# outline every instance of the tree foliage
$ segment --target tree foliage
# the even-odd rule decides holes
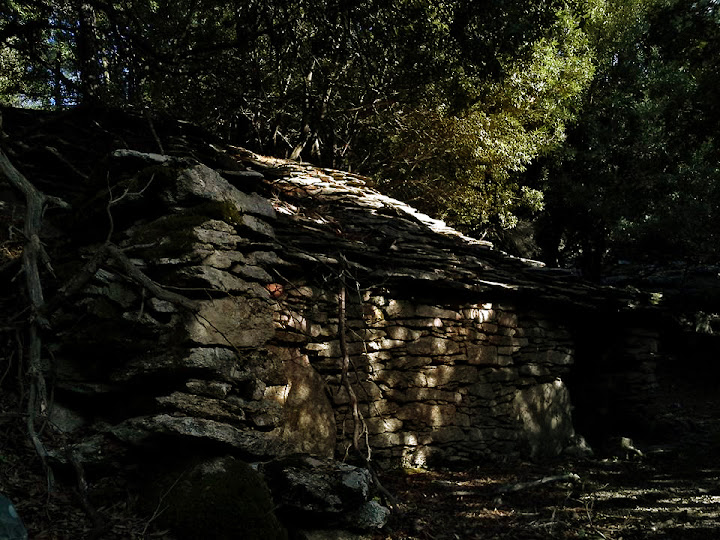
[[[548,6],[550,22],[544,33],[534,35],[534,41],[526,43],[521,55],[518,51],[495,52],[497,75],[490,77],[484,69],[486,63],[475,57],[479,64],[458,63],[447,84],[428,100],[396,114],[387,153],[383,159],[386,187],[402,198],[412,200],[425,210],[438,212],[456,224],[475,231],[489,223],[505,228],[515,226],[518,210],[539,210],[542,206],[542,192],[517,183],[517,176],[534,158],[556,147],[564,140],[566,124],[574,118],[593,73],[591,51],[576,14],[566,8],[558,9]],[[463,58],[459,49],[453,57]]]
[[[141,106],[197,121],[260,151],[380,174],[384,189],[416,201],[423,208],[471,229],[492,221],[511,227],[515,210],[523,205],[538,209],[542,194],[520,186],[511,177],[539,154],[559,143],[592,74],[588,43],[581,25],[586,5],[548,0],[521,2],[451,0],[439,2],[424,0],[342,2],[338,0],[258,1],[209,0],[205,2],[145,0],[130,3],[110,0],[17,1],[7,4],[12,16],[0,31],[4,37],[2,55],[23,77],[5,77],[4,96],[21,96],[20,102],[51,106],[100,103]]]
[[[0,101],[21,106],[59,107],[104,105],[141,108],[192,120],[256,151],[371,174],[380,188],[478,235],[509,228],[540,213],[539,241],[548,260],[597,268],[609,252],[620,258],[637,250],[698,258],[717,254],[713,233],[718,224],[718,107],[713,95],[718,82],[718,6],[711,0],[689,3],[678,0],[415,0],[348,2],[337,0],[179,0],[4,0],[0,6]]]
[[[546,193],[548,212],[544,215],[541,239],[550,262],[575,260],[591,274],[597,274],[603,262],[642,257],[654,260],[715,260],[720,253],[715,236],[720,224],[720,202],[718,157],[718,108],[712,94],[718,83],[718,56],[714,52],[720,44],[720,8],[712,0],[690,3],[675,0],[639,1],[614,3],[590,33],[598,53],[597,74],[591,85],[583,112],[562,148],[533,172]]]

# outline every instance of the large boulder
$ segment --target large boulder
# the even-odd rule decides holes
[[[287,540],[287,533],[275,515],[274,504],[269,491],[261,475],[247,463],[228,456],[175,465],[164,472],[150,484],[149,490],[152,495],[147,498],[148,511],[161,510],[158,520],[165,527],[169,528],[178,539],[194,540],[200,538],[219,540],[243,539],[248,540]]]
[[[278,514],[289,522],[300,524],[307,528],[346,529],[365,531],[376,530],[384,526],[391,512],[372,499],[373,493],[373,483],[372,476],[368,470],[331,459],[319,459],[304,455],[297,455],[284,458],[279,458],[263,465],[262,470],[278,506]]]

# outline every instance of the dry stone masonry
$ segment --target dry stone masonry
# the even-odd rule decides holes
[[[358,394],[371,445],[379,458],[410,466],[427,465],[430,459],[465,460],[492,455],[517,457],[521,451],[534,456],[557,455],[573,436],[568,393],[561,377],[569,370],[574,355],[570,333],[538,313],[521,314],[510,304],[470,304],[455,306],[436,306],[392,298],[387,292],[367,291],[359,293],[348,321],[347,341],[353,369],[349,376]],[[340,383],[338,368],[341,361],[335,296],[307,286],[289,290],[276,315],[276,324],[289,346],[324,377],[332,394],[340,435],[354,432],[347,393]],[[344,452],[350,441],[340,436],[338,453]]]
[[[69,466],[69,457],[86,466],[120,467],[139,458],[169,470],[216,471],[217,459],[248,472],[247,462],[264,462],[265,477],[282,486],[273,493],[274,501],[312,526],[314,510],[320,526],[331,513],[342,527],[344,512],[371,529],[383,525],[387,511],[372,501],[369,473],[335,461],[357,458],[350,446],[355,438],[371,461],[387,466],[424,466],[439,463],[554,456],[577,447],[578,435],[603,429],[606,436],[653,419],[647,399],[653,387],[659,335],[638,295],[585,283],[569,273],[511,257],[369,187],[369,178],[261,156],[216,142],[187,125],[158,126],[167,154],[156,153],[144,119],[127,116],[84,119],[80,110],[62,121],[77,123],[61,133],[84,153],[66,152],[71,158],[59,168],[20,143],[7,149],[12,161],[47,194],[67,199],[74,211],[47,212],[43,239],[56,273],[43,275],[49,327],[42,341],[55,396],[47,418],[62,444],[49,445],[50,459]],[[43,120],[33,143],[37,149],[59,144],[51,129],[61,120]],[[23,213],[22,201],[9,199],[0,209],[8,220]],[[287,500],[287,486],[296,480],[310,499]],[[25,301],[21,294],[4,300],[19,313]],[[324,485],[334,486],[321,503],[312,496]],[[351,490],[337,478],[366,478]],[[229,485],[241,496],[253,498],[245,486]],[[19,116],[7,125],[31,124]],[[198,486],[215,480],[199,475]],[[23,140],[21,130],[8,139]]]
[[[580,409],[588,426],[596,415],[622,415],[630,409],[642,420],[641,394],[652,387],[658,335],[647,329],[645,309],[634,295],[585,283],[571,274],[507,255],[368,187],[369,178],[261,156],[240,148],[211,143],[184,124],[162,131],[167,154],[153,153],[154,139],[136,135],[147,127],[130,122],[122,133],[92,132],[94,146],[72,166],[84,177],[68,187],[73,168],[57,170],[18,146],[11,156],[28,178],[42,178],[44,191],[68,199],[75,211],[48,216],[48,249],[58,276],[46,284],[48,295],[61,298],[51,315],[52,337],[48,337],[57,391],[51,419],[59,429],[77,436],[77,450],[86,461],[100,460],[109,444],[116,453],[167,444],[190,451],[202,445],[230,451],[248,461],[300,453],[339,458],[346,456],[354,428],[353,405],[342,377],[343,341],[349,357],[348,382],[356,395],[372,459],[392,465],[425,465],[431,462],[556,455],[573,442]],[[89,272],[88,281],[70,297],[70,280]],[[347,299],[341,322],[340,291]],[[92,138],[78,127],[72,133]]]

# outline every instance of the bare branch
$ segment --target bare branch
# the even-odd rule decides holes
[[[574,483],[580,481],[580,477],[574,473],[565,474],[545,477],[537,480],[522,483],[506,484],[497,488],[497,493],[508,493],[531,489],[544,485],[552,483],[559,483],[570,482]]]
[[[161,155],[165,155],[165,151],[163,147],[162,143],[155,129],[154,124],[151,113],[149,108],[145,108],[144,113],[145,117],[148,122],[152,135],[157,145]]]
[[[198,304],[192,300],[182,295],[169,291],[151,279],[132,263],[132,262],[119,248],[113,244],[108,244],[106,249],[112,258],[119,264],[126,274],[148,290],[156,297],[180,306],[194,313],[199,310]]]
[[[46,415],[48,406],[47,393],[41,357],[42,343],[39,333],[40,327],[48,327],[50,323],[40,314],[45,305],[37,260],[46,258],[46,264],[50,263],[42,247],[39,237],[44,209],[49,199],[32,185],[12,164],[2,150],[0,150],[0,171],[14,187],[24,194],[26,202],[26,213],[23,231],[27,242],[23,251],[23,270],[26,280],[26,286],[33,314],[28,330],[28,373],[31,382],[28,396],[26,425],[29,436],[46,472],[48,492],[52,490],[54,483],[53,473],[47,462],[48,453],[43,444],[35,427],[35,420],[38,412],[42,415]]]

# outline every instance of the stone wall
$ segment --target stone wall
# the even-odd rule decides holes
[[[421,300],[400,299],[384,289],[357,293],[347,311],[347,341],[352,367],[348,378],[356,391],[375,457],[409,465],[425,465],[431,460],[468,460],[491,455],[508,457],[557,455],[569,442],[573,434],[569,395],[562,380],[573,362],[573,344],[569,330],[539,313],[521,310],[510,304],[498,303],[451,305],[433,305]],[[332,396],[338,428],[338,454],[346,452],[354,425],[347,394],[340,381],[341,352],[338,331],[338,295],[310,286],[287,286],[274,316],[279,349],[290,350],[324,377]],[[282,396],[283,390],[268,386],[267,392]]]
[[[28,400],[29,378],[37,384],[37,418],[49,464],[112,478],[112,484],[138,492],[167,491],[165,481],[183,471],[218,472],[218,464],[260,462],[281,510],[307,524],[378,528],[388,516],[372,499],[369,473],[335,461],[346,459],[355,427],[354,403],[362,416],[361,444],[371,449],[373,460],[390,466],[554,456],[577,441],[573,430],[626,429],[618,419],[642,424],[651,412],[645,405],[652,390],[658,335],[645,329],[635,294],[585,283],[571,273],[507,255],[367,186],[369,178],[261,156],[208,140],[187,124],[157,130],[170,154],[156,154],[157,136],[151,137],[145,116],[107,123],[102,114],[65,111],[51,121],[13,122],[20,130],[7,138],[12,160],[46,194],[69,202],[73,210],[47,209],[40,239],[54,270],[43,264],[41,279],[46,305],[32,314],[22,286],[8,288],[1,299],[15,326],[34,325],[29,336],[41,336],[40,363],[17,381],[19,401]],[[55,160],[38,159],[35,148],[55,148],[61,140],[43,130],[62,125],[62,147],[83,148],[60,168]],[[19,333],[0,348],[0,354],[23,373],[23,343]],[[202,482],[192,487],[192,473],[182,479],[182,499],[213,505]],[[12,283],[20,283],[22,240],[14,256],[0,270]],[[25,209],[20,201],[4,205],[4,217],[20,231]],[[220,472],[222,480],[247,493],[237,479]],[[247,513],[239,512],[234,523],[244,528]],[[339,307],[341,290],[347,295],[343,317]],[[350,367],[343,379],[344,350]]]
[[[131,446],[156,447],[160,443],[191,452],[199,445],[231,450],[245,459],[264,459],[300,452],[327,457],[345,457],[354,425],[349,398],[341,380],[341,344],[338,296],[341,277],[347,290],[345,333],[351,365],[347,377],[357,396],[374,460],[415,466],[441,461],[556,455],[573,439],[572,396],[564,383],[574,364],[594,365],[593,380],[602,383],[609,372],[602,356],[578,355],[578,346],[617,352],[622,365],[613,377],[632,383],[631,372],[646,380],[645,345],[623,346],[622,332],[606,332],[586,318],[589,313],[607,313],[581,302],[606,294],[584,284],[573,285],[574,301],[566,300],[564,283],[545,287],[545,278],[532,267],[451,232],[428,218],[411,215],[397,203],[380,196],[339,181],[298,176],[288,189],[309,208],[301,209],[296,199],[278,200],[275,181],[266,183],[270,192],[241,190],[212,168],[191,159],[117,150],[105,164],[119,179],[118,189],[135,189],[113,206],[115,251],[105,246],[107,209],[96,204],[66,237],[85,239],[82,246],[55,245],[53,256],[61,284],[86,271],[88,261],[98,261],[88,283],[51,315],[54,334],[47,342],[52,353],[57,391],[52,421],[64,431],[82,433],[86,441],[111,437]],[[379,218],[392,243],[382,258],[380,243],[369,250],[374,221]],[[311,208],[309,188],[344,199]],[[358,227],[368,220],[362,236],[330,215],[332,209]],[[79,445],[86,461],[101,453],[97,444]],[[577,327],[599,332],[597,338],[577,333]],[[258,179],[238,171],[229,177]]]

